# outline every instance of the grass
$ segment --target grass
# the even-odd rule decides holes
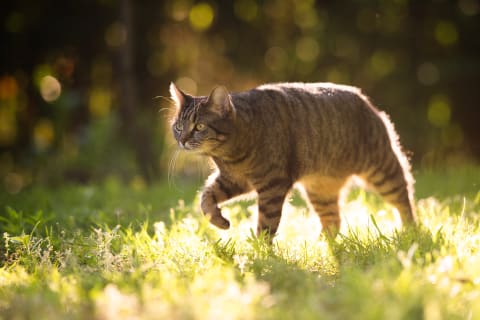
[[[417,173],[417,207],[421,225],[413,229],[399,229],[394,210],[386,205],[376,196],[361,190],[351,191],[343,212],[344,222],[340,235],[334,243],[318,237],[320,227],[317,218],[296,198],[284,207],[285,213],[275,244],[271,246],[252,235],[256,212],[253,202],[234,203],[225,207],[224,212],[232,221],[232,230],[222,231],[210,226],[201,215],[195,191],[199,186],[178,182],[185,194],[162,184],[146,189],[140,185],[124,186],[113,178],[98,186],[81,187],[73,186],[51,189],[35,187],[16,195],[1,194],[0,229],[2,236],[0,248],[0,319],[363,319],[480,319],[480,167],[466,167],[446,171]]]

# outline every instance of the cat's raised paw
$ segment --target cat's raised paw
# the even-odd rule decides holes
[[[229,229],[231,223],[220,214],[214,215],[207,214],[206,216],[207,218],[210,222],[211,223],[217,227],[224,230]]]

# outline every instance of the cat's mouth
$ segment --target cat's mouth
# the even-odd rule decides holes
[[[200,143],[190,142],[188,141],[184,143],[179,141],[178,144],[179,146],[182,150],[195,152],[196,151],[200,151],[203,149],[201,144]]]
[[[184,150],[188,150],[188,151],[196,149],[194,148],[196,147],[192,146],[188,141],[184,143],[180,142],[178,142],[179,147]]]
[[[218,147],[218,144],[209,143],[205,141],[202,142],[202,143],[186,141],[187,142],[183,143],[179,141],[178,144],[181,149],[188,152],[198,153],[205,154],[209,154],[215,149]]]

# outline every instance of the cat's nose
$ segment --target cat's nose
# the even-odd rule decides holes
[[[185,146],[187,142],[187,137],[181,137],[179,140],[179,144],[182,149],[185,149]]]

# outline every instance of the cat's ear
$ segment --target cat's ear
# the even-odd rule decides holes
[[[207,107],[212,111],[218,114],[222,117],[229,116],[235,117],[235,109],[231,100],[228,90],[222,86],[218,86],[213,89],[208,98]]]
[[[175,103],[176,109],[180,109],[183,106],[189,103],[189,102],[192,98],[193,97],[189,95],[180,90],[172,81],[169,88],[171,96]]]

